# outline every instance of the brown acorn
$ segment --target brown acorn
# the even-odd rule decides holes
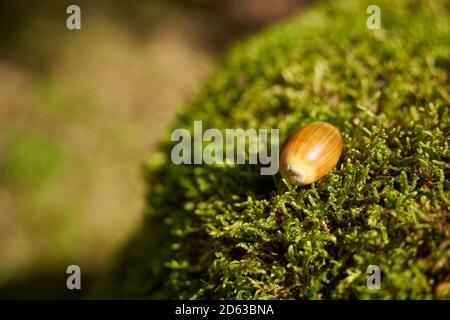
[[[287,139],[282,148],[280,158],[280,173],[289,183],[300,186],[310,184],[320,179],[330,172],[337,164],[342,153],[343,141],[339,131],[332,125],[326,122],[317,121],[309,124],[299,129],[295,132]]]

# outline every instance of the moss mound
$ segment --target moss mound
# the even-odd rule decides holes
[[[328,121],[338,127],[344,137],[344,150],[339,166],[323,179],[310,186],[293,188],[278,176],[261,176],[257,166],[173,165],[170,160],[170,134],[146,168],[149,186],[148,211],[143,229],[122,253],[103,290],[111,298],[227,298],[231,299],[410,298],[449,298],[450,278],[449,179],[449,125],[450,9],[447,1],[380,1],[382,30],[372,31],[366,28],[366,9],[369,4],[362,1],[331,1],[316,5],[300,15],[236,46],[222,63],[217,72],[180,116],[173,127],[193,129],[193,120],[203,120],[203,128],[279,128],[281,141],[301,125],[318,120]],[[368,265],[380,265],[382,276],[380,290],[367,289]]]

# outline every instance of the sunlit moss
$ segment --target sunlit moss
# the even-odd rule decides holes
[[[449,86],[448,69],[450,58],[449,6],[445,1],[387,1],[379,3],[382,11],[382,30],[370,31],[365,26],[367,4],[360,1],[330,2],[316,6],[299,16],[246,41],[234,48],[199,95],[180,116],[174,127],[191,127],[194,120],[202,120],[205,128],[279,128],[282,140],[297,127],[315,120],[329,121],[339,128],[344,138],[344,151],[337,169],[312,186],[296,188],[284,184],[279,176],[263,177],[256,166],[244,165],[231,167],[197,166],[175,166],[169,162],[172,143],[164,142],[159,150],[166,160],[148,164],[147,175],[149,187],[147,219],[141,231],[122,254],[104,289],[108,296],[156,298],[307,299],[334,298],[442,298],[444,290],[436,291],[450,282],[449,173]],[[371,290],[366,287],[368,265],[379,265],[382,272],[381,290]]]

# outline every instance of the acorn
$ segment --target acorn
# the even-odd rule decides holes
[[[281,149],[280,160],[280,174],[291,184],[300,186],[310,184],[317,181],[329,173],[337,164],[342,153],[343,141],[339,131],[332,125],[326,122],[317,121],[309,124],[299,129],[288,138]]]

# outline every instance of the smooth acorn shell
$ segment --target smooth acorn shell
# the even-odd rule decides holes
[[[290,183],[296,185],[307,185],[319,180],[330,172],[337,164],[341,155],[343,143],[342,138],[338,130],[332,125],[326,122],[317,121],[309,124],[299,129],[290,136],[283,145],[280,156],[280,174]]]

